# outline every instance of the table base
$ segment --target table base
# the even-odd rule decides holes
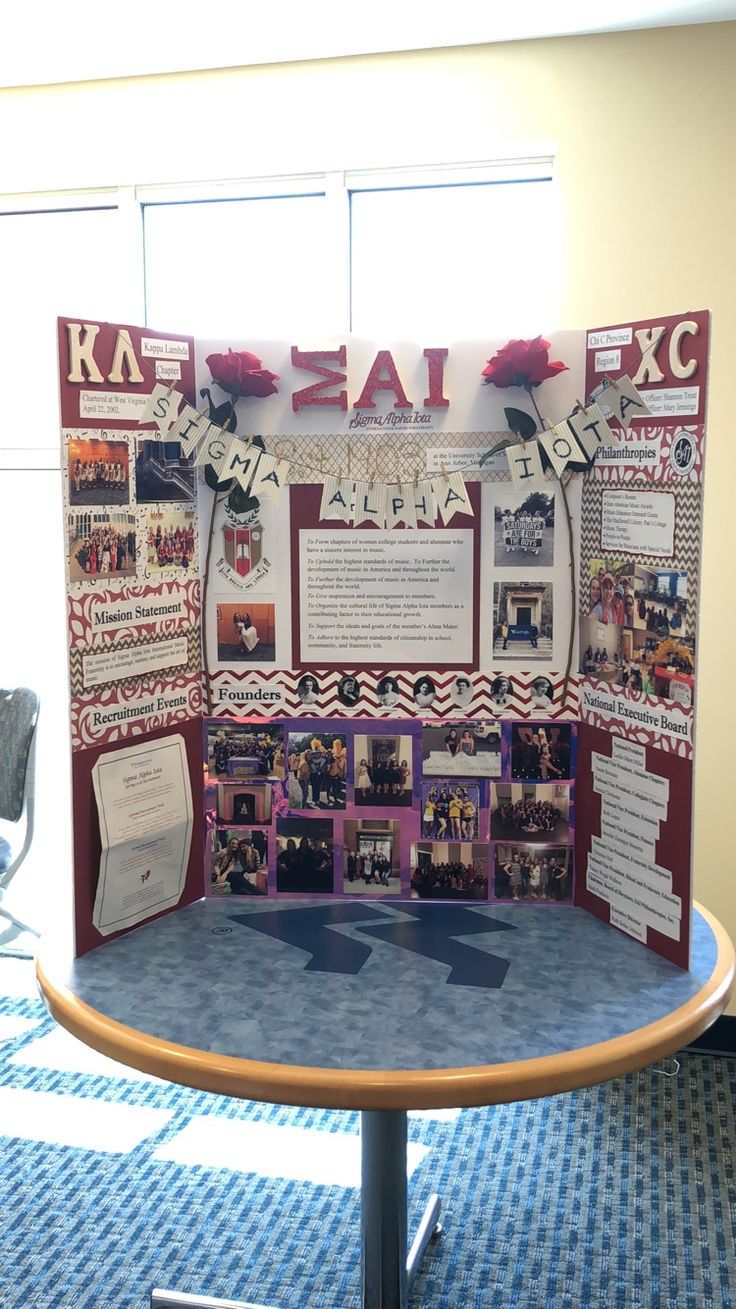
[[[150,1309],[273,1309],[273,1307],[262,1306],[251,1302],[236,1301],[165,1290],[156,1289],[151,1292],[150,1303]]]
[[[440,1237],[442,1229],[438,1221],[441,1202],[437,1193],[430,1197],[407,1255],[407,1113],[403,1110],[361,1112],[362,1305],[364,1309],[407,1309],[409,1291],[429,1241]],[[253,1302],[233,1301],[154,1288],[151,1294],[150,1309],[269,1309]]]

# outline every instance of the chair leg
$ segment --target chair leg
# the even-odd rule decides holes
[[[12,943],[19,935],[26,933],[36,938],[40,938],[40,933],[33,927],[23,922],[2,905],[0,903],[0,918],[5,918],[11,926],[7,930],[7,945],[5,935],[0,930],[0,957],[11,957],[23,959],[31,959],[35,956],[32,950],[14,947]]]
[[[40,932],[32,926],[25,923],[14,915],[6,908],[0,904],[0,916],[6,919],[15,927],[20,931],[27,932],[40,939]]]

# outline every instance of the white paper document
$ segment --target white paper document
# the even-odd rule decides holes
[[[683,906],[680,898],[672,893],[672,872],[656,862],[656,844],[669,810],[669,779],[647,770],[646,747],[613,736],[611,757],[593,751],[591,759],[595,791],[601,798],[601,836],[592,835],[587,870],[587,887],[611,906],[611,923],[646,943],[649,926],[674,940],[679,939]]]
[[[354,664],[378,665],[468,663],[473,659],[473,535],[469,529],[350,533],[300,530],[301,656],[305,662],[343,661]]]
[[[93,917],[94,925],[103,937],[137,923],[177,904],[184,890],[193,826],[193,806],[184,737],[177,735],[102,754],[93,768],[93,785],[97,803],[102,849]]]

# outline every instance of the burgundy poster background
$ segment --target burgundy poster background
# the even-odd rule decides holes
[[[689,967],[690,933],[692,807],[693,768],[691,760],[646,745],[646,764],[648,772],[669,779],[669,806],[655,849],[657,863],[672,872],[672,893],[681,898],[683,907],[680,940],[676,941],[652,928],[648,928],[647,945],[663,957],[684,968]],[[613,734],[580,722],[577,737],[575,861],[576,873],[575,903],[604,922],[610,921],[610,904],[586,888],[587,861],[591,848],[591,836],[601,836],[601,797],[594,789],[591,754],[612,755]]]
[[[139,425],[134,417],[80,417],[80,394],[83,390],[103,394],[107,392],[144,395],[150,394],[157,382],[155,358],[142,354],[142,339],[185,343],[188,348],[188,358],[175,360],[180,364],[180,379],[171,383],[174,389],[179,390],[190,404],[195,405],[194,338],[140,327],[66,317],[57,319],[62,427],[85,429],[133,429],[143,435],[150,429],[158,430],[154,421]],[[79,324],[84,328],[99,328],[92,347],[94,361],[104,378],[104,382],[93,382],[87,376],[83,382],[70,382],[70,349],[68,329],[69,324]],[[123,382],[110,382],[108,378],[120,331],[128,332],[143,379],[140,383],[131,381],[126,363],[122,364]]]
[[[697,410],[684,416],[674,409],[671,415],[655,416],[640,419],[636,426],[666,421],[704,423],[705,419],[707,369],[709,341],[709,311],[703,310],[673,315],[664,315],[588,331],[585,388],[588,397],[609,378],[617,378],[627,374],[640,391],[669,391],[699,387]],[[619,362],[607,368],[605,376],[594,367],[597,352],[606,352],[606,335],[614,336],[631,328],[631,342],[612,341],[610,347],[619,357]],[[614,416],[610,420],[614,427],[618,427],[618,420]],[[597,343],[591,346],[591,338]]]
[[[290,507],[292,598],[292,633],[293,667],[299,669],[308,667],[301,659],[300,606],[299,532],[304,529],[321,530],[331,534],[341,530],[353,533],[351,525],[338,520],[322,521],[319,516],[322,492],[322,485],[305,484],[291,487]],[[464,528],[473,531],[473,615],[472,664],[460,662],[436,663],[430,658],[425,666],[397,663],[382,669],[371,666],[371,671],[378,676],[404,669],[419,674],[430,668],[437,673],[453,669],[478,669],[480,648],[479,612],[480,606],[480,557],[481,523],[480,483],[467,482],[466,489],[475,517],[457,512],[448,528],[431,527],[426,524],[418,524],[416,529],[436,533]],[[320,660],[319,669],[342,671],[343,664],[325,664]],[[359,531],[378,530],[374,524],[364,521]]]

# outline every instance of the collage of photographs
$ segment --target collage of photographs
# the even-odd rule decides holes
[[[481,720],[407,720],[383,724],[350,724],[340,719],[308,724],[298,719],[279,721],[209,718],[204,723],[206,839],[205,864],[209,895],[282,896],[333,895],[471,901],[572,902],[573,882],[575,723],[503,723]]]
[[[217,525],[207,638],[211,668],[219,685],[231,675],[240,682],[249,672],[287,670],[292,712],[319,715],[371,716],[454,715],[460,720],[466,712],[497,717],[558,713],[560,688],[548,673],[552,664],[556,505],[555,490],[524,492],[496,483],[487,508],[493,575],[483,611],[484,642],[496,668],[510,671],[480,678],[459,670],[450,680],[432,670],[374,672],[366,666],[345,673],[336,685],[323,672],[288,672],[292,642],[287,587],[274,594],[276,570],[283,579],[287,537],[279,544],[274,528],[281,522],[268,505],[240,516],[229,514]],[[116,428],[66,428],[64,464],[69,590],[74,598],[106,591],[109,599],[124,599],[133,586],[192,586],[200,575],[200,542],[197,471],[178,440],[164,440],[158,431]],[[111,684],[147,676],[153,664],[149,646],[162,639],[161,631],[139,636],[121,635],[127,656],[110,665]],[[481,767],[479,758],[468,764],[468,737],[447,772],[474,776]],[[113,623],[104,629],[106,647],[116,646]],[[515,670],[538,672],[531,684]],[[163,663],[170,677],[183,664]],[[91,682],[82,689],[92,694]]]
[[[348,899],[581,907],[644,940],[650,923],[636,891],[639,862],[624,868],[633,813],[615,807],[632,770],[637,777],[637,812],[670,787],[684,830],[691,815],[707,316],[667,321],[688,342],[683,367],[700,369],[698,384],[661,383],[661,409],[635,408],[638,334],[660,329],[656,321],[566,335],[548,409],[536,410],[531,388],[493,380],[478,363],[489,347],[457,341],[443,378],[428,379],[429,354],[404,341],[384,353],[411,383],[412,424],[376,365],[377,343],[350,337],[343,407],[319,392],[289,341],[267,343],[266,391],[251,391],[214,372],[211,360],[257,361],[252,340],[241,348],[109,323],[59,321],[62,452],[73,768],[91,822],[101,816],[92,773],[98,761],[162,738],[190,784],[194,833],[187,857],[185,898]],[[650,896],[688,898],[687,833],[680,851],[652,842]],[[561,415],[587,458],[578,462],[564,431],[486,447],[511,422],[508,387],[517,387],[520,419]],[[98,876],[82,824],[74,845],[80,887]],[[89,946],[107,917],[95,909],[85,929]],[[151,887],[131,887],[144,921]],[[598,397],[601,418],[576,397]]]
[[[197,545],[194,467],[191,459],[185,458],[179,441],[154,440],[147,434],[102,431],[98,434],[68,435],[64,470],[67,489],[67,540],[69,583],[82,583],[164,577],[181,580],[197,568]]]
[[[584,611],[580,619],[580,674],[625,690],[642,692],[679,703],[685,709],[693,704],[695,681],[695,637],[688,616],[688,572],[645,566],[632,560],[591,559],[583,597]]]
[[[526,663],[552,662],[553,653],[554,591],[552,576],[555,560],[555,496],[553,490],[520,491],[510,487],[494,487],[493,527],[493,659],[498,665],[522,660]]]

